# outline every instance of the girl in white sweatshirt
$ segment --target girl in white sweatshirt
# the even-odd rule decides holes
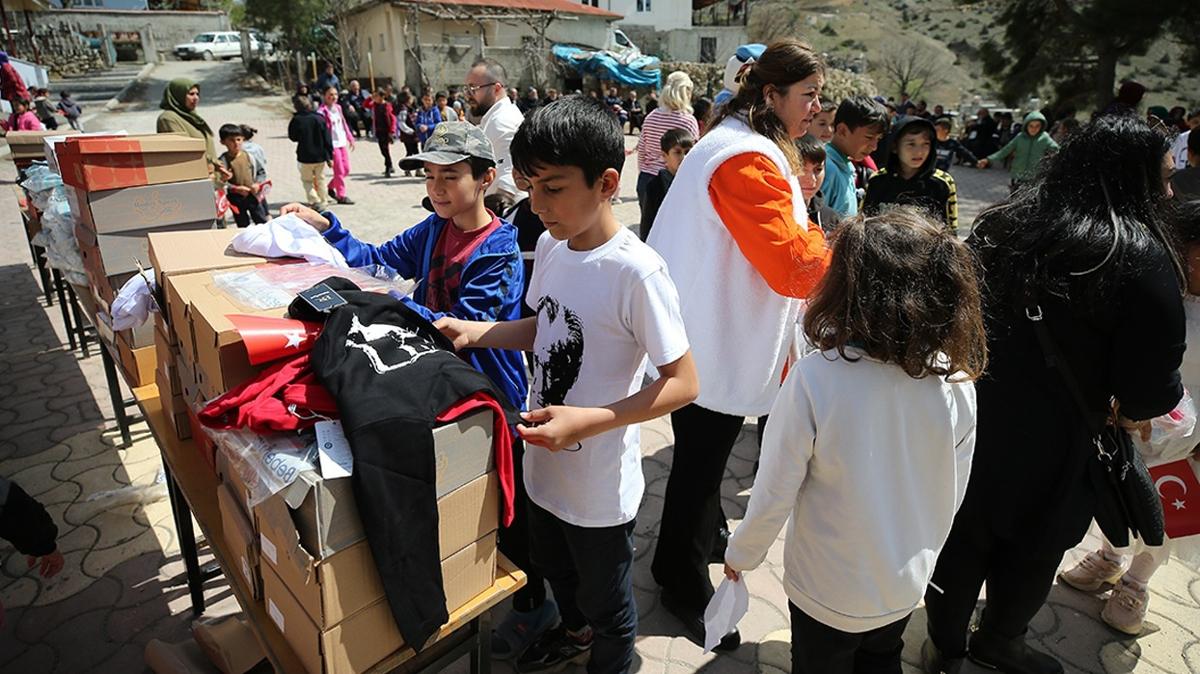
[[[904,627],[923,595],[966,489],[974,444],[976,409],[973,381],[982,374],[987,356],[974,258],[966,245],[915,211],[906,208],[844,222],[834,235],[831,265],[809,305],[803,323],[806,338],[818,350],[798,362],[788,376],[770,414],[762,445],[761,461],[745,518],[728,543],[725,572],[732,581],[761,564],[785,521],[791,516],[785,547],[785,589],[790,601],[793,673],[899,672]]]

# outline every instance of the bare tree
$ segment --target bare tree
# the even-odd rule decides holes
[[[915,100],[923,91],[937,87],[948,82],[947,74],[952,65],[951,56],[928,42],[913,37],[891,41],[874,60],[877,78],[899,93],[906,93]]]

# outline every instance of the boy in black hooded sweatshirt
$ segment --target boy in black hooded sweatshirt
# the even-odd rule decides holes
[[[937,142],[935,128],[931,121],[919,117],[905,117],[898,122],[893,131],[890,154],[886,167],[881,169],[868,181],[861,211],[867,216],[876,215],[890,205],[908,205],[923,209],[932,217],[944,223],[951,232],[957,232],[957,197],[954,179],[946,172],[936,168],[937,156],[936,152]]]

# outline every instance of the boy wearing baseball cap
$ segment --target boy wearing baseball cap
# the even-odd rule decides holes
[[[524,283],[524,268],[515,227],[484,207],[484,195],[497,177],[495,157],[491,143],[480,128],[466,122],[443,122],[436,127],[421,153],[408,156],[398,163],[402,171],[424,169],[427,193],[427,206],[434,214],[379,247],[356,239],[332,212],[319,213],[297,203],[282,207],[281,214],[294,213],[310,224],[343,254],[352,267],[381,263],[418,282],[406,304],[432,321],[448,316],[475,321],[512,321],[520,318]],[[559,620],[556,603],[548,599],[544,583],[530,562],[523,471],[524,443],[514,436],[513,451],[517,503],[513,523],[500,533],[500,551],[529,574],[528,584],[515,594],[512,614],[498,626],[493,636],[495,657],[514,657]],[[522,353],[503,349],[464,349],[458,353],[497,385],[515,409],[525,411],[528,386]]]

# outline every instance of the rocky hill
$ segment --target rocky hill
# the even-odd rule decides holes
[[[984,100],[995,100],[996,85],[984,73],[984,57],[989,51],[1003,59],[1003,27],[995,22],[1005,0],[985,0],[968,4],[952,0],[759,0],[751,13],[749,31],[751,39],[765,41],[785,35],[799,35],[824,54],[832,64],[869,75],[886,95],[899,95],[899,82],[907,81],[914,99],[920,99],[952,109],[971,104],[976,96]],[[1200,107],[1200,73],[1184,71],[1181,61],[1182,46],[1168,39],[1160,39],[1145,56],[1122,60],[1117,69],[1118,80],[1129,76],[1148,86],[1146,105]],[[1048,87],[1038,93],[1043,100],[1051,100],[1053,93]]]

